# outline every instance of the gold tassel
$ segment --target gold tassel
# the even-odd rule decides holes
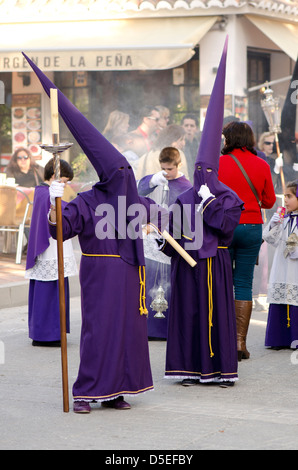
[[[290,325],[290,316],[289,309],[289,305],[287,305],[287,321],[288,321],[287,326],[289,329]]]
[[[209,339],[210,357],[211,357],[215,356],[212,350],[211,337],[211,329],[213,325],[212,323],[213,307],[212,286],[212,258],[207,258],[207,276],[208,290],[209,310]]]
[[[148,315],[148,311],[146,307],[145,287],[145,266],[139,266],[139,272],[140,286],[139,307],[140,315]],[[142,270],[143,272],[143,277],[142,274]]]

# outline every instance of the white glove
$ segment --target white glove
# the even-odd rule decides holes
[[[164,185],[167,181],[167,180],[165,177],[166,173],[167,175],[166,171],[162,170],[161,171],[153,175],[150,181],[149,186],[152,187],[160,185]]]
[[[282,218],[281,218],[279,213],[277,212],[275,212],[272,217],[270,221],[270,225],[271,227],[277,224],[282,222]]]
[[[283,161],[282,154],[279,154],[281,155],[277,158],[275,160],[274,172],[277,174],[281,173],[280,172],[280,168],[283,167]]]
[[[294,171],[298,171],[298,163],[294,163],[293,165],[293,169]]]
[[[210,191],[207,185],[208,184],[202,184],[198,192],[198,195],[202,198],[202,202],[204,202],[209,198],[211,197],[215,197]]]
[[[65,183],[58,181],[57,182],[56,180],[51,183],[49,191],[50,195],[50,202],[54,207],[55,205],[55,198],[57,197],[61,197],[63,196]]]

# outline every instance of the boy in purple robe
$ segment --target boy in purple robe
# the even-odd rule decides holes
[[[78,236],[82,252],[80,271],[82,322],[80,349],[80,364],[77,378],[73,386],[74,412],[90,413],[90,402],[101,402],[103,406],[123,410],[131,407],[122,397],[129,395],[134,396],[153,389],[147,335],[147,311],[145,303],[145,265],[142,235],[142,225],[152,221],[162,229],[165,223],[159,220],[168,213],[149,199],[139,196],[133,171],[128,162],[72,104],[58,89],[58,99],[59,113],[96,170],[100,181],[89,191],[80,194],[65,207],[62,216],[63,240]],[[54,86],[48,78],[25,56],[41,82],[48,95]],[[54,203],[56,197],[61,197],[62,183],[54,182],[51,186],[51,199]],[[50,217],[51,222],[50,231],[55,238],[55,207],[52,206]]]
[[[170,216],[170,233],[174,233],[174,225],[182,225],[182,236],[178,243],[197,261],[196,267],[191,267],[166,243],[162,251],[172,257],[172,277],[170,311],[167,345],[165,378],[182,379],[183,386],[201,382],[217,382],[223,385],[233,385],[238,378],[238,370],[235,314],[231,263],[228,247],[232,239],[234,229],[238,225],[243,203],[233,191],[219,181],[217,176],[219,161],[224,104],[225,71],[226,63],[227,45],[226,41],[209,104],[194,172],[194,187],[178,197],[175,205],[181,208]],[[201,216],[203,220],[203,236],[202,241],[197,221]],[[179,212],[182,220],[177,220]]]
[[[32,346],[60,346],[59,284],[58,279],[57,242],[50,235],[48,220],[48,213],[50,209],[50,198],[49,191],[50,185],[54,179],[54,173],[53,158],[44,167],[44,182],[35,188],[27,254],[25,278],[30,279],[29,287],[28,316],[29,336],[32,340]],[[63,242],[64,258],[64,267],[67,333],[69,333],[69,282],[68,277],[77,274],[77,267],[71,240]],[[65,183],[73,179],[73,171],[68,162],[60,159],[60,172],[61,180]],[[62,200],[63,207],[67,204]]]
[[[170,315],[169,308],[162,312],[164,317],[155,317],[156,313],[151,307],[151,303],[154,299],[159,287],[163,288],[165,299],[169,306],[170,296],[170,277],[171,265],[170,258],[165,255],[157,249],[155,239],[156,233],[150,232],[144,240],[144,244],[146,268],[146,297],[148,301],[148,339],[167,339],[168,316]],[[147,175],[140,179],[138,183],[138,191],[141,196],[149,196],[156,202],[161,205],[170,209],[179,195],[188,189],[193,188],[190,182],[180,170],[181,164],[181,157],[178,149],[174,147],[164,147],[160,153],[159,160],[161,171],[152,175]]]

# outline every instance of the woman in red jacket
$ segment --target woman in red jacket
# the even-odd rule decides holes
[[[229,248],[233,269],[233,280],[235,295],[235,303],[237,330],[237,340],[238,360],[248,359],[250,355],[246,348],[246,339],[252,308],[252,289],[254,269],[262,241],[262,226],[263,222],[261,208],[268,209],[274,205],[276,199],[269,165],[262,159],[258,157],[255,148],[255,140],[253,132],[250,126],[243,122],[231,122],[224,127],[223,132],[225,140],[220,159],[218,179],[234,190],[244,203],[244,208],[238,226],[235,230],[232,243]],[[257,198],[238,165],[231,154],[240,162],[256,190]]]

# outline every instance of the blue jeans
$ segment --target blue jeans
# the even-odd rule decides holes
[[[233,275],[234,294],[236,300],[252,301],[252,290],[254,270],[255,265],[259,252],[262,241],[262,224],[239,224],[235,230],[232,242],[229,248],[232,263]]]

